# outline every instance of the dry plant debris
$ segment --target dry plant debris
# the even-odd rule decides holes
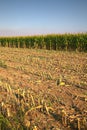
[[[3,130],[59,130],[87,130],[87,53],[69,52],[40,50],[28,49],[6,48],[0,48],[0,129]]]

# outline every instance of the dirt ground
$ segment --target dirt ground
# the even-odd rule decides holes
[[[87,130],[87,53],[79,52],[69,52],[41,50],[29,49],[6,48],[0,48],[0,113],[9,120],[11,126],[16,128],[20,130],[22,125],[24,129],[35,130]]]

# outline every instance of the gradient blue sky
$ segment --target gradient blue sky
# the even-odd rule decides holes
[[[39,34],[56,33],[74,33],[83,32],[87,32],[87,0],[0,0],[0,36],[3,35],[32,35]]]

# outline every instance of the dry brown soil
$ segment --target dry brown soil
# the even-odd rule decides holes
[[[12,126],[19,127],[19,124],[25,126],[31,130],[31,129],[42,130],[86,130],[87,126],[87,53],[79,52],[52,51],[44,50],[25,49],[9,48],[0,48],[0,113],[1,113],[9,120],[10,120]],[[15,123],[15,121],[14,117],[18,117],[18,123]],[[22,111],[22,118],[20,114],[18,116],[18,111]]]

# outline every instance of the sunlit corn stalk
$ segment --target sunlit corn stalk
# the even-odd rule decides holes
[[[65,126],[67,126],[67,115],[65,110],[62,110],[61,115],[62,113],[62,124]]]
[[[8,93],[12,94],[12,90],[10,85],[6,83],[5,85],[5,89],[6,88]]]
[[[34,106],[35,106],[34,96],[33,98],[32,94],[30,94],[31,99],[33,107]]]

